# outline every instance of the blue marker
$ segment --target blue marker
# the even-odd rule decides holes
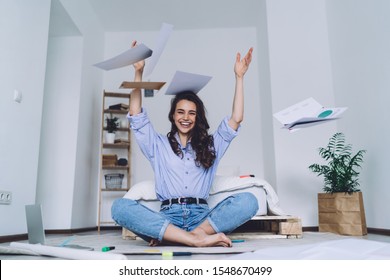
[[[233,242],[231,243],[241,243],[246,241],[243,239],[236,239],[231,241]]]
[[[71,241],[76,237],[74,236],[70,236],[70,237],[63,241],[59,246],[60,247],[64,247]]]

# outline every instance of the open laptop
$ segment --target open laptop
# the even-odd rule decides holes
[[[45,244],[45,235],[43,223],[42,212],[42,206],[39,204],[35,204],[33,205],[26,205],[25,208],[27,225],[28,235],[28,240],[30,244]]]
[[[34,204],[32,205],[26,205],[25,208],[27,225],[28,235],[28,240],[30,244],[38,244],[45,245],[46,241],[43,223],[42,208],[41,204]],[[95,250],[90,247],[86,247],[74,244],[65,244],[70,240],[74,238],[72,237],[66,239],[63,243],[58,245],[58,247],[64,247],[78,249],[91,250]]]

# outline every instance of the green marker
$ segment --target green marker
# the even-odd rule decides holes
[[[110,251],[115,249],[115,246],[109,246],[107,247],[103,247],[102,250],[104,252]]]

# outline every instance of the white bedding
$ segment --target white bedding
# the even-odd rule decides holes
[[[259,209],[256,215],[284,215],[283,211],[280,207],[278,198],[274,190],[270,184],[264,180],[254,177],[249,177],[241,178],[238,176],[216,176],[213,183],[208,200],[208,203],[211,208],[215,206],[220,201],[232,194],[240,192],[250,192],[254,194],[258,200]],[[159,211],[161,203],[157,198],[154,187],[154,181],[150,180],[148,181],[143,181],[132,186],[129,191],[125,194],[124,198],[127,198],[140,201],[139,202],[152,210]]]

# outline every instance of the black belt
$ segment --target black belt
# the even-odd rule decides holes
[[[174,198],[162,201],[162,206],[166,205],[175,204],[207,204],[207,202],[205,199],[199,198],[187,197],[183,197],[181,198]]]

